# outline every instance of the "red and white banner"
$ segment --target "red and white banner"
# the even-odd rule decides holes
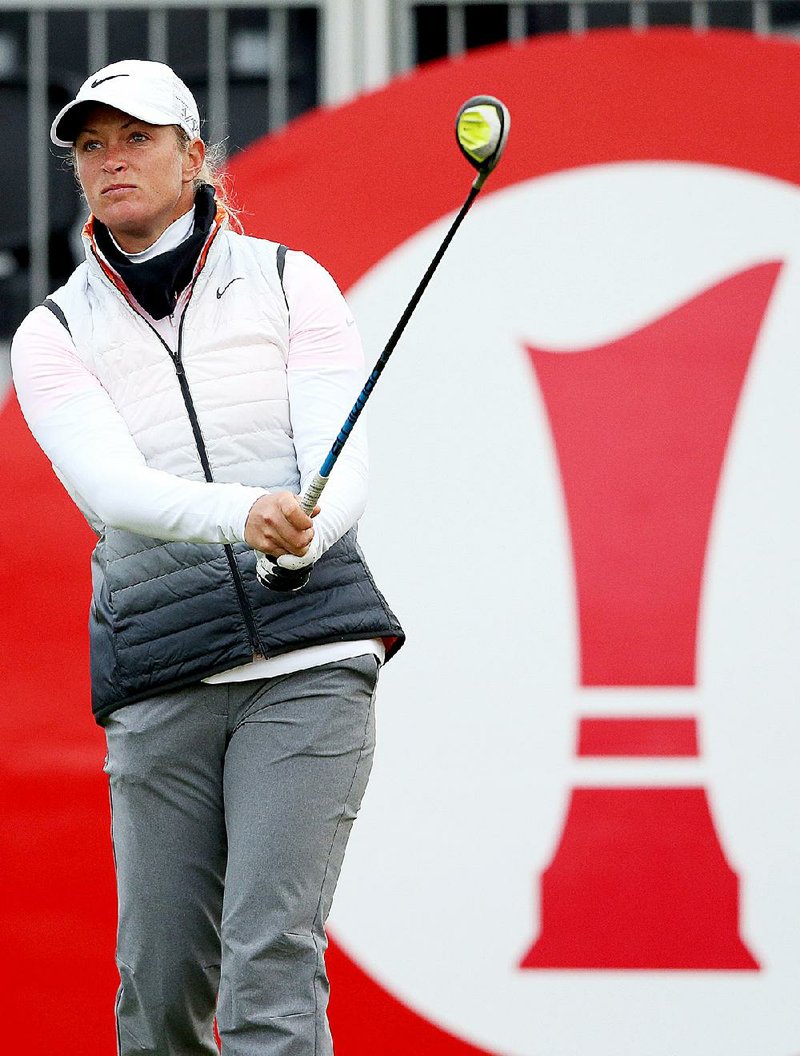
[[[378,579],[407,626],[410,644],[383,675],[377,764],[330,921],[343,983],[360,970],[382,989],[338,990],[334,1005],[339,1043],[349,1052],[619,1056],[792,1056],[800,1047],[800,1016],[793,996],[800,976],[799,846],[800,672],[795,661],[800,593],[797,534],[800,503],[792,455],[800,438],[800,197],[792,101],[800,83],[797,45],[740,35],[669,32],[536,41],[433,67],[342,110],[314,116],[239,160],[236,181],[258,230],[315,252],[344,283],[372,359],[377,355],[465,194],[471,177],[450,137],[458,103],[478,91],[499,95],[513,114],[508,150],[438,271],[368,411],[373,453],[371,498],[361,537]],[[301,164],[301,139],[327,148]]]
[[[612,32],[495,48],[424,69],[348,106],[307,116],[236,158],[233,171],[247,230],[309,251],[328,267],[348,294],[371,361],[377,356],[469,188],[472,174],[453,142],[453,115],[470,94],[496,93],[513,114],[508,150],[450,248],[368,408],[373,482],[361,539],[379,584],[407,628],[409,643],[381,678],[377,764],[347,857],[331,920],[332,1017],[337,1048],[349,1056],[796,1056],[800,1049],[800,847],[799,488],[794,455],[800,447],[800,168],[794,100],[800,97],[800,52],[796,44],[731,33]],[[2,724],[9,803],[8,963],[21,966],[4,989],[26,1022],[26,1053],[105,1052],[111,1035],[113,892],[99,747],[84,695],[86,535],[8,404],[0,417],[0,481],[19,501],[3,513],[5,538],[26,538],[18,561],[0,570],[11,669]],[[51,551],[53,517],[62,525],[65,573],[53,591],[54,563],[29,556]]]

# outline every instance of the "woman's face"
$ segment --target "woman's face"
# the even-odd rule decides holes
[[[202,166],[205,149],[201,140],[195,138],[185,151],[178,141],[175,127],[152,125],[105,105],[98,105],[86,111],[80,132],[75,140],[75,155],[79,179],[91,211],[111,232],[120,246],[127,252],[138,252],[149,247],[171,223],[190,209],[194,199],[193,181]]]

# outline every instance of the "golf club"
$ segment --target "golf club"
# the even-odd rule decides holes
[[[478,95],[467,100],[457,112],[455,126],[456,139],[461,151],[477,173],[468,195],[387,342],[321,467],[298,500],[302,509],[310,515],[325,487],[331,472],[380,376],[450,243],[489,175],[497,165],[506,145],[510,124],[510,113],[501,101],[489,95]],[[312,566],[296,569],[285,569],[270,555],[257,553],[256,571],[259,582],[273,590],[284,591],[297,590],[307,582]]]

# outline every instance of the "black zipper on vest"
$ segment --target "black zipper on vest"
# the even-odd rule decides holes
[[[182,357],[183,326],[191,299],[194,293],[194,279],[181,318],[178,330],[178,343],[177,352],[173,353],[169,346],[152,324],[141,313],[135,312],[145,323],[162,345],[173,362],[206,481],[214,484],[213,475],[187,379],[183,368]],[[227,543],[223,545],[236,593],[239,606],[247,631],[254,660],[263,658],[264,652],[251,606],[247,598],[243,580],[234,555],[231,545]],[[92,250],[102,272],[104,270],[97,252],[93,245]],[[132,308],[122,291],[113,285],[128,306]]]
[[[180,320],[177,350],[174,354],[162,340],[173,362],[205,477],[208,483],[213,483],[214,479],[196,411],[182,362],[183,327],[193,291],[193,287]],[[243,580],[230,544],[224,544],[224,549],[237,596],[239,605],[248,633],[254,658],[263,657],[263,650],[251,607],[247,598]],[[157,334],[160,340],[162,335]]]

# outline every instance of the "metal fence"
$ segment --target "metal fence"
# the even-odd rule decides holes
[[[207,119],[203,136],[212,142],[224,141],[231,152],[316,105],[343,101],[421,63],[487,44],[550,32],[583,33],[592,28],[625,25],[641,31],[652,25],[684,25],[701,33],[710,27],[730,26],[759,33],[800,33],[800,0],[536,0],[532,2],[397,0],[170,0],[0,0],[0,133],[4,146],[2,182],[12,206],[0,242],[0,338],[12,332],[29,305],[37,302],[74,267],[71,234],[82,212],[76,189],[65,178],[49,146],[48,129],[53,115],[91,70],[126,56],[168,61],[192,88]]]
[[[494,42],[521,40],[538,33],[557,32],[584,33],[590,29],[623,26],[642,31],[651,26],[675,25],[689,27],[699,32],[718,27],[745,29],[761,35],[773,32],[800,35],[800,4],[793,0],[538,0],[534,2],[492,2],[472,0],[444,3],[439,0],[398,0],[393,4],[395,32],[392,51],[394,70],[406,70],[421,62],[446,55],[458,56],[475,47]]]

